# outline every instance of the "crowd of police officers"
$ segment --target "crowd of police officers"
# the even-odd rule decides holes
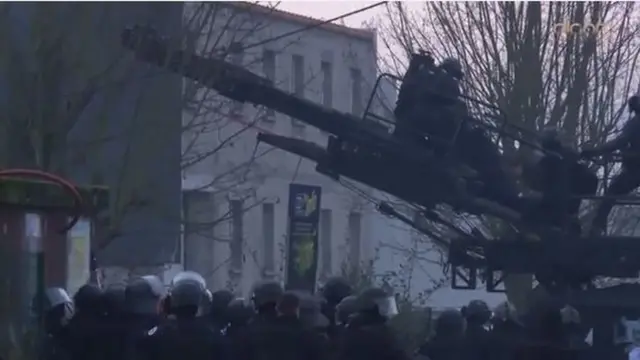
[[[380,288],[370,288],[355,294],[349,284],[341,278],[330,278],[317,295],[298,291],[285,291],[278,282],[262,281],[254,285],[249,302],[237,297],[227,290],[209,290],[202,276],[194,272],[182,272],[175,277],[167,290],[158,277],[150,275],[134,279],[125,286],[114,286],[103,289],[93,285],[85,285],[71,298],[63,288],[51,288],[46,291],[46,306],[42,317],[47,340],[43,342],[42,358],[48,360],[161,360],[165,359],[300,360],[388,360],[423,359],[438,360],[459,359],[472,360],[497,359],[585,359],[580,350],[588,348],[583,333],[579,331],[579,314],[569,306],[562,309],[549,305],[533,306],[527,316],[517,316],[514,308],[507,301],[491,311],[485,302],[476,300],[461,309],[447,310],[438,315],[430,335],[418,349],[404,349],[387,321],[398,313],[394,295]]]

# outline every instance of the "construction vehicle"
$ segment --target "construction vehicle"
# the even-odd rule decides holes
[[[416,144],[400,141],[382,127],[373,125],[365,119],[331,109],[276,88],[269,80],[241,67],[217,58],[208,58],[169,47],[169,40],[150,28],[136,26],[122,32],[122,44],[134,53],[138,60],[160,66],[197,82],[232,100],[263,106],[287,115],[330,134],[327,144],[319,144],[295,138],[271,134],[258,134],[258,140],[315,162],[317,171],[334,179],[349,178],[402,199],[419,210],[429,221],[446,222],[438,213],[438,206],[446,206],[458,213],[495,216],[520,229],[520,215],[515,211],[474,193],[477,177],[473,170],[437,156]],[[407,223],[448,248],[452,285],[455,289],[476,289],[483,281],[488,291],[502,291],[500,285],[505,274],[536,274],[538,280],[559,304],[568,304],[585,311],[583,317],[593,328],[594,347],[605,348],[613,343],[613,329],[622,316],[631,319],[640,317],[640,286],[624,285],[602,289],[594,287],[591,280],[596,277],[637,278],[640,271],[640,240],[634,237],[610,236],[587,238],[552,229],[538,229],[534,240],[524,231],[513,231],[509,238],[489,239],[474,229],[467,231],[458,230],[454,239],[442,239],[397,211],[389,203],[379,202],[378,210]],[[500,136],[507,136],[504,123],[492,129]]]

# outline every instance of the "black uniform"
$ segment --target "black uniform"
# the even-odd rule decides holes
[[[322,289],[322,296],[325,301],[322,305],[322,313],[330,322],[329,326],[327,330],[330,337],[333,337],[336,325],[336,318],[335,314],[337,305],[345,298],[353,294],[353,289],[345,279],[338,277],[332,277],[327,280]]]
[[[327,344],[318,333],[306,326],[295,316],[280,315],[267,321],[257,321],[249,325],[234,341],[236,341],[232,355],[233,360],[296,360],[300,359],[319,360],[325,359],[328,352]]]
[[[104,358],[110,360],[121,360],[125,354],[127,329],[126,329],[125,294],[125,286],[110,286],[103,292],[102,299],[105,315],[103,320],[104,336],[103,340],[105,349],[103,355]]]
[[[211,322],[216,328],[221,330],[225,328],[229,325],[230,320],[229,318],[228,309],[230,302],[234,300],[234,294],[227,290],[220,290],[212,293],[212,299],[211,303],[210,316]]]
[[[389,296],[383,289],[371,288],[362,292],[357,298],[357,314],[354,315],[344,333],[338,358],[342,360],[407,360],[408,356],[399,344],[386,322],[391,317],[397,314],[397,308],[393,296]]]
[[[241,333],[245,330],[254,314],[254,309],[246,303],[245,299],[241,298],[238,298],[231,301],[228,306],[226,314],[227,314],[228,323],[223,332],[228,338],[233,339],[237,334]]]
[[[102,291],[95,285],[88,284],[81,287],[75,295],[74,300],[76,311],[68,326],[68,330],[70,342],[70,356],[72,360],[97,359],[105,359],[105,344],[106,327],[104,327],[105,308],[102,296]]]
[[[491,316],[491,312],[488,306],[484,301],[478,300],[472,300],[467,306],[463,308],[462,313],[466,320],[467,324],[465,334],[465,346],[471,359],[478,360],[490,360],[492,347],[492,337],[487,326]]]
[[[542,147],[545,152],[543,156],[525,176],[532,190],[541,191],[542,197],[539,202],[532,204],[532,208],[525,212],[525,217],[533,222],[546,224],[567,229],[574,233],[579,234],[581,229],[578,220],[578,212],[582,201],[580,197],[594,195],[597,189],[598,181],[597,175],[584,164],[579,162],[577,154],[561,142],[559,133],[554,129],[546,129],[542,137]]]
[[[619,151],[622,159],[622,167],[620,173],[614,177],[606,190],[604,196],[619,196],[629,193],[640,185],[640,97],[636,95],[631,97],[628,102],[629,108],[633,113],[632,118],[627,121],[618,137],[596,148],[583,150],[581,154],[584,157],[591,157],[610,154],[615,151]],[[614,204],[613,200],[603,200],[598,209],[592,225],[592,234],[606,232],[606,225],[608,216]]]
[[[465,346],[464,342],[465,320],[461,313],[456,310],[446,310],[436,318],[434,336],[422,345],[418,351],[418,354],[422,355],[432,360],[461,360],[465,359]]]
[[[167,320],[147,332],[145,336],[141,338],[137,345],[136,354],[140,359],[157,360],[182,358],[196,360],[228,359],[228,350],[225,344],[221,333],[205,322],[199,320],[197,316],[206,296],[206,285],[200,274],[189,272],[177,274],[172,282],[169,292],[168,311],[176,318]]]
[[[34,298],[34,309],[38,315],[43,317],[44,332],[40,334],[42,337],[35,342],[41,346],[40,353],[45,360],[65,360],[69,359],[70,340],[69,339],[67,326],[74,313],[74,305],[70,297],[64,289],[55,287],[46,289],[44,295],[43,303],[38,303]]]
[[[157,276],[147,275],[133,280],[125,287],[125,309],[126,313],[124,326],[126,330],[124,342],[124,353],[126,358],[131,358],[135,356],[136,347],[141,338],[145,336],[149,330],[160,324],[162,320],[160,313],[160,303],[165,294],[164,284]]]

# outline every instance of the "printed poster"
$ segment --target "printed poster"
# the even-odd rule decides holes
[[[91,274],[91,222],[85,218],[81,218],[67,234],[67,249],[68,253],[67,270],[67,291],[72,296],[76,293],[79,288],[89,282]]]
[[[289,187],[288,220],[288,250],[286,274],[286,288],[293,290],[305,290],[313,292],[315,288],[316,276],[318,264],[318,235],[321,193],[321,187],[309,185],[292,183]]]

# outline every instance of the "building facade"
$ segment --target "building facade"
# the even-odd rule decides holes
[[[183,177],[185,228],[183,264],[186,268],[202,272],[214,285],[228,285],[239,293],[246,293],[253,282],[262,278],[284,280],[287,237],[288,188],[291,183],[321,186],[321,210],[319,223],[318,280],[355,269],[374,255],[370,240],[374,210],[360,197],[340,184],[316,172],[314,164],[294,155],[256,143],[257,132],[266,132],[297,137],[325,145],[329,135],[287,116],[246,104],[230,103],[225,105],[224,120],[217,114],[210,114],[208,119],[197,120],[198,123],[226,123],[205,136],[189,134],[182,144],[195,143],[199,153],[218,146],[236,132],[247,129],[214,155],[185,170]],[[376,36],[374,31],[350,28],[334,24],[318,25],[320,21],[260,6],[243,4],[226,7],[215,22],[228,24],[228,19],[233,18],[250,30],[241,31],[226,24],[225,48],[248,48],[241,52],[230,52],[230,60],[272,80],[277,87],[328,107],[361,117],[376,78]],[[225,189],[221,178],[238,168],[242,168],[240,179]],[[219,223],[208,227],[199,226],[213,219],[218,219]],[[185,113],[184,122],[193,121],[194,114]],[[280,35],[298,31],[294,36]]]

